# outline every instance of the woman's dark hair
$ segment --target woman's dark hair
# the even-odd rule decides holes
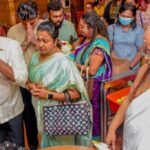
[[[136,26],[136,7],[133,5],[129,3],[124,3],[119,10],[119,13],[117,17],[117,21],[116,24],[121,25],[121,23],[119,21],[119,14],[127,10],[130,10],[133,14],[133,18],[134,16],[132,23],[131,22],[131,27],[134,29]]]
[[[96,38],[98,34],[102,35],[104,37],[108,40],[108,35],[107,30],[104,23],[100,18],[95,12],[91,12],[84,14],[82,17],[82,18],[87,25],[93,29],[93,33],[92,38],[89,44],[89,45],[92,44],[92,43]],[[82,59],[88,47],[89,46],[87,46],[81,56],[80,59]]]
[[[100,19],[100,17],[94,12],[90,12],[85,14],[82,16],[82,18],[87,25],[93,29],[92,41],[95,39],[98,34],[99,34],[108,39],[108,35],[107,30],[104,23],[102,19]]]
[[[39,25],[38,24],[37,31],[47,31],[50,36],[54,39],[58,38],[59,31],[58,30],[52,22],[47,20],[48,21],[42,21]]]
[[[20,4],[18,7],[17,11],[17,15],[21,20],[25,20],[32,19],[38,16],[38,11],[37,4],[35,2],[31,2],[30,1],[21,3]]]
[[[49,4],[47,6],[47,11],[50,12],[51,10],[54,11],[58,11],[62,9],[62,4],[60,0],[50,0]]]

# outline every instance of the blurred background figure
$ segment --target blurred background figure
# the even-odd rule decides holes
[[[97,0],[99,1],[95,4],[94,9],[94,10],[100,17],[104,17],[103,16],[105,9],[105,5],[106,7],[105,2],[105,0]]]
[[[138,8],[136,16],[137,20],[137,24],[141,26],[144,30],[150,25],[150,13],[148,13],[149,9],[148,11],[149,7],[149,1],[145,0],[141,1],[139,1]]]
[[[105,20],[109,25],[115,23],[116,19],[117,16],[120,8],[122,4],[122,0],[113,0],[107,4],[105,9],[104,14],[103,16]]]
[[[92,2],[87,2],[86,4],[86,8],[85,13],[91,12],[94,11],[94,6]]]

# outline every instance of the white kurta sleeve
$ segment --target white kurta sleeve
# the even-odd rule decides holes
[[[10,59],[9,60],[9,65],[12,67],[14,75],[15,80],[15,84],[22,86],[24,86],[24,85],[28,78],[28,75],[27,66],[24,59],[23,53],[21,47],[18,42],[14,42],[10,50],[10,54],[9,55]]]

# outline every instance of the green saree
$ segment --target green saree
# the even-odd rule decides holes
[[[60,52],[53,55],[49,57],[46,61],[40,62],[39,61],[39,56],[40,56],[39,52],[35,52],[32,57],[29,67],[29,79],[33,82],[39,84],[40,84],[44,87],[50,90],[56,91],[56,92],[60,93],[69,88],[73,88],[77,89],[80,93],[81,94],[81,98],[77,101],[77,103],[84,100],[89,102],[90,107],[91,109],[91,106],[84,85],[83,81],[77,68],[73,61],[70,61],[64,54]],[[55,100],[41,100],[34,97],[32,99],[33,105],[35,109],[38,125],[38,130],[42,137],[41,146],[41,148],[46,147],[58,145],[86,145],[90,142],[91,136],[91,131],[89,131],[89,134],[85,136],[47,136],[43,128],[43,106],[48,106],[55,105],[59,104],[59,102]],[[91,125],[92,123],[92,109],[91,111]]]

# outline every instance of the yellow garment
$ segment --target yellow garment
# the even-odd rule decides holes
[[[96,6],[95,5],[94,10],[101,18],[103,16],[105,8],[105,5],[100,5],[102,6]]]

